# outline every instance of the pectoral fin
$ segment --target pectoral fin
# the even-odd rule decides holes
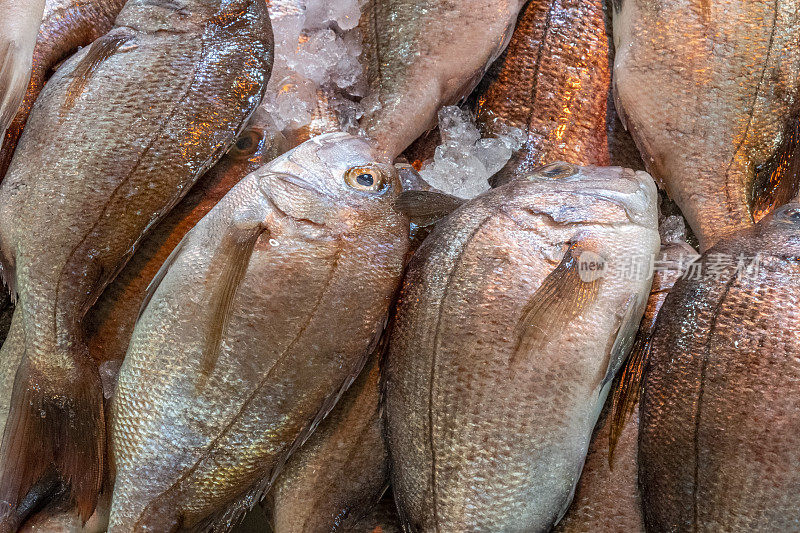
[[[220,246],[215,253],[209,271],[219,271],[220,273],[213,287],[209,301],[209,315],[211,319],[207,327],[200,372],[197,387],[202,388],[216,365],[220,352],[222,339],[230,319],[230,314],[235,296],[248,267],[256,242],[263,231],[262,227],[256,227],[253,231],[242,234],[238,232],[232,232],[224,237]]]
[[[395,200],[395,210],[409,217],[413,223],[419,226],[428,226],[447,216],[466,201],[462,199],[439,191],[409,190],[401,193]]]
[[[546,277],[542,284],[529,301],[524,310],[515,332],[516,344],[511,363],[522,360],[541,350],[550,338],[569,327],[569,323],[596,300],[602,278],[585,281],[580,278],[578,260],[573,254],[577,253],[573,243],[568,249],[558,266]]]
[[[75,67],[72,74],[73,77],[67,89],[65,100],[61,110],[62,115],[70,110],[75,104],[77,100],[84,91],[94,72],[124,44],[131,39],[131,36],[121,35],[111,36],[107,35],[98,39],[91,44],[89,50],[80,60]]]

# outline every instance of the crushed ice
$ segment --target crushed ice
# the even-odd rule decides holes
[[[488,179],[502,168],[508,161],[514,152],[520,148],[525,140],[525,133],[520,129],[509,127],[494,137],[482,138],[471,114],[455,106],[449,106],[441,109],[438,116],[440,133],[442,141],[435,151],[434,158],[423,163],[420,174],[431,186],[453,195],[463,198],[472,198],[489,189]]]
[[[359,57],[361,53],[361,34],[357,27],[360,16],[360,0],[272,0],[269,7],[275,41],[275,56],[273,70],[261,108],[271,115],[275,130],[268,133],[290,133],[310,124],[314,116],[320,90],[332,96],[329,101],[334,108],[343,107],[342,116],[348,118],[355,113],[356,101],[367,90]]]

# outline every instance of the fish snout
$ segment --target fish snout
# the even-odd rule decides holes
[[[309,182],[296,175],[283,172],[266,171],[259,176],[259,188],[278,215],[308,222],[319,225],[324,224],[334,207],[327,195]]]

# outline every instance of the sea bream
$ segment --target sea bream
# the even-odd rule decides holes
[[[437,224],[410,261],[394,316],[385,371],[385,404],[393,491],[407,531],[549,531],[566,512],[581,471],[593,429],[614,376],[626,357],[645,307],[651,278],[644,266],[658,249],[656,188],[649,174],[616,167],[577,167],[564,163],[555,163],[470,200]]]
[[[797,531],[800,502],[800,456],[797,449],[800,444],[800,312],[800,204],[791,203],[779,208],[754,226],[724,238],[704,254],[691,275],[677,282],[661,307],[651,344],[651,353],[645,369],[639,428],[639,476],[647,532],[688,531],[708,532],[725,531]]]
[[[494,179],[499,184],[528,173],[541,165],[561,160],[580,165],[609,165],[610,158],[607,134],[607,106],[611,73],[609,43],[602,0],[549,0],[529,2],[523,9],[508,47],[504,54],[491,68],[473,97],[477,99],[477,119],[485,135],[500,133],[507,127],[521,128],[528,136],[523,146]]]
[[[272,64],[272,37],[266,3],[262,0],[128,0],[110,32],[68,59],[47,83],[36,102],[0,190],[0,258],[4,280],[18,299],[9,335],[1,350],[0,424],[5,426],[0,454],[0,500],[11,517],[32,486],[41,478],[55,473],[71,490],[84,520],[92,513],[102,479],[105,436],[100,378],[86,346],[82,318],[109,282],[124,265],[143,234],[179,201],[196,179],[224,154],[261,98]]]
[[[680,208],[700,242],[701,251],[710,248],[720,237],[751,225],[776,207],[796,196],[800,183],[796,153],[800,142],[800,92],[800,11],[796,0],[720,0],[614,0],[613,5],[613,33],[616,50],[613,81],[618,110],[643,155],[648,170]]]
[[[80,47],[87,46],[110,30],[117,15],[124,5],[125,0],[47,0],[44,9],[32,53],[32,67],[21,105],[5,131],[0,150],[0,179],[5,175],[28,116],[38,95],[59,63],[71,55]],[[0,133],[5,128],[0,127]]]
[[[401,275],[408,246],[408,219],[392,208],[401,186],[395,168],[378,162],[379,153],[364,139],[340,133],[315,137],[244,178],[186,235],[155,278],[122,366],[111,411],[111,452],[116,469],[109,532],[213,527],[224,530],[262,497],[286,463],[357,376],[379,341]]]
[[[478,83],[489,66],[503,51],[508,43],[524,0],[464,0],[457,2],[442,0],[368,0],[362,9],[360,28],[364,43],[362,59],[369,87],[365,112],[359,123],[366,133],[375,139],[385,158],[391,161],[424,132],[435,125],[437,113],[442,106],[456,103],[467,96]]]

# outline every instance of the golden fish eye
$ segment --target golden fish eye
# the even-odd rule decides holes
[[[796,204],[789,204],[780,208],[776,213],[776,218],[783,221],[791,223],[796,224],[800,223],[800,205]]]
[[[382,190],[384,186],[384,175],[382,171],[376,167],[372,166],[359,166],[348,169],[345,174],[345,182],[351,187],[361,191],[374,192]]]
[[[568,163],[562,161],[558,161],[541,167],[533,171],[532,177],[536,177],[540,176],[554,179],[558,179],[571,176],[577,173],[578,171],[577,167]]]
[[[249,129],[242,133],[231,148],[228,153],[231,157],[238,159],[246,159],[253,155],[257,150],[263,138],[263,134],[261,131],[254,129]]]

